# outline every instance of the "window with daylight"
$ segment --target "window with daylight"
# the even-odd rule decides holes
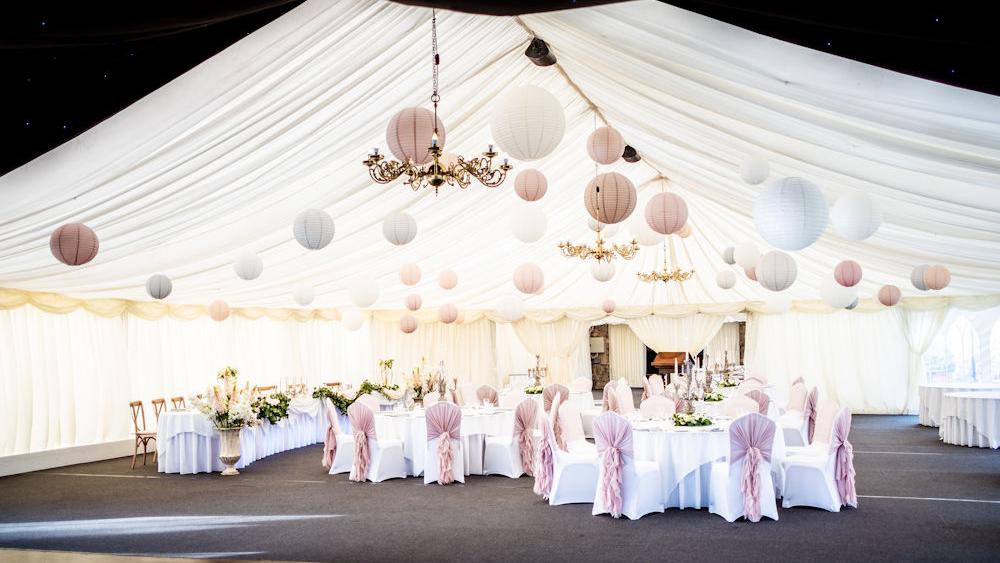
[[[965,381],[974,381],[985,378],[986,374],[977,372],[977,366],[979,350],[979,337],[969,319],[964,316],[958,316],[940,332],[923,357],[928,382]]]

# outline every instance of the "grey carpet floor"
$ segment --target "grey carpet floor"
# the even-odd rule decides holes
[[[346,475],[328,476],[320,467],[320,446],[302,448],[257,461],[238,477],[161,475],[151,465],[131,472],[127,458],[0,478],[0,547],[174,556],[324,561],[472,560],[491,561],[763,561],[767,560],[1000,561],[1000,451],[942,445],[935,430],[917,426],[915,417],[855,416],[852,430],[860,508],[834,514],[808,508],[780,509],[780,521],[728,523],[704,510],[672,510],[633,521],[590,516],[591,505],[548,506],[531,492],[532,480],[471,476],[464,486],[426,486],[414,478],[374,484],[353,484]]]

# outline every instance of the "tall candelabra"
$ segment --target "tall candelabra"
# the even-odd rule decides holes
[[[540,355],[536,355],[536,368],[528,368],[528,376],[534,379],[534,386],[540,386],[542,378],[547,377],[547,366],[543,366],[541,362]]]

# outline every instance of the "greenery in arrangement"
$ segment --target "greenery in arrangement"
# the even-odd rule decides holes
[[[278,392],[265,397],[263,396],[258,398],[253,402],[252,406],[259,420],[268,420],[271,424],[275,424],[281,420],[288,417],[288,409],[290,402],[290,398],[283,393]]]
[[[524,394],[542,394],[544,390],[543,386],[530,386],[524,389]]]
[[[737,387],[738,383],[734,381],[728,381],[723,380],[718,383],[718,386],[722,388],[726,388]]]
[[[217,372],[217,379],[223,379],[231,377],[235,378],[238,374],[238,370],[229,366],[225,367]]]
[[[689,427],[708,426],[714,423],[707,417],[700,415],[690,415],[681,413],[673,414],[672,420],[676,426],[685,426]]]
[[[394,359],[389,358],[391,359],[387,359],[379,360],[378,364],[381,368],[388,369],[392,369],[394,363]]]
[[[346,414],[347,410],[359,396],[370,393],[375,392],[385,395],[387,391],[399,391],[399,384],[383,385],[366,380],[364,380],[358,390],[353,397],[348,398],[345,394],[338,393],[327,387],[321,387],[314,390],[312,396],[314,398],[323,398],[330,399],[334,406],[341,412]]]
[[[704,395],[703,400],[707,402],[716,402],[724,400],[725,397],[719,393],[708,393]]]

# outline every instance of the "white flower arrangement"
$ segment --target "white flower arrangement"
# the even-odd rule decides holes
[[[241,388],[237,384],[236,371],[230,368],[220,371],[221,385],[212,385],[201,398],[193,399],[193,406],[211,419],[216,427],[220,429],[253,426],[257,425],[257,415],[252,405],[253,397],[249,384]],[[223,372],[231,371],[223,376]]]

